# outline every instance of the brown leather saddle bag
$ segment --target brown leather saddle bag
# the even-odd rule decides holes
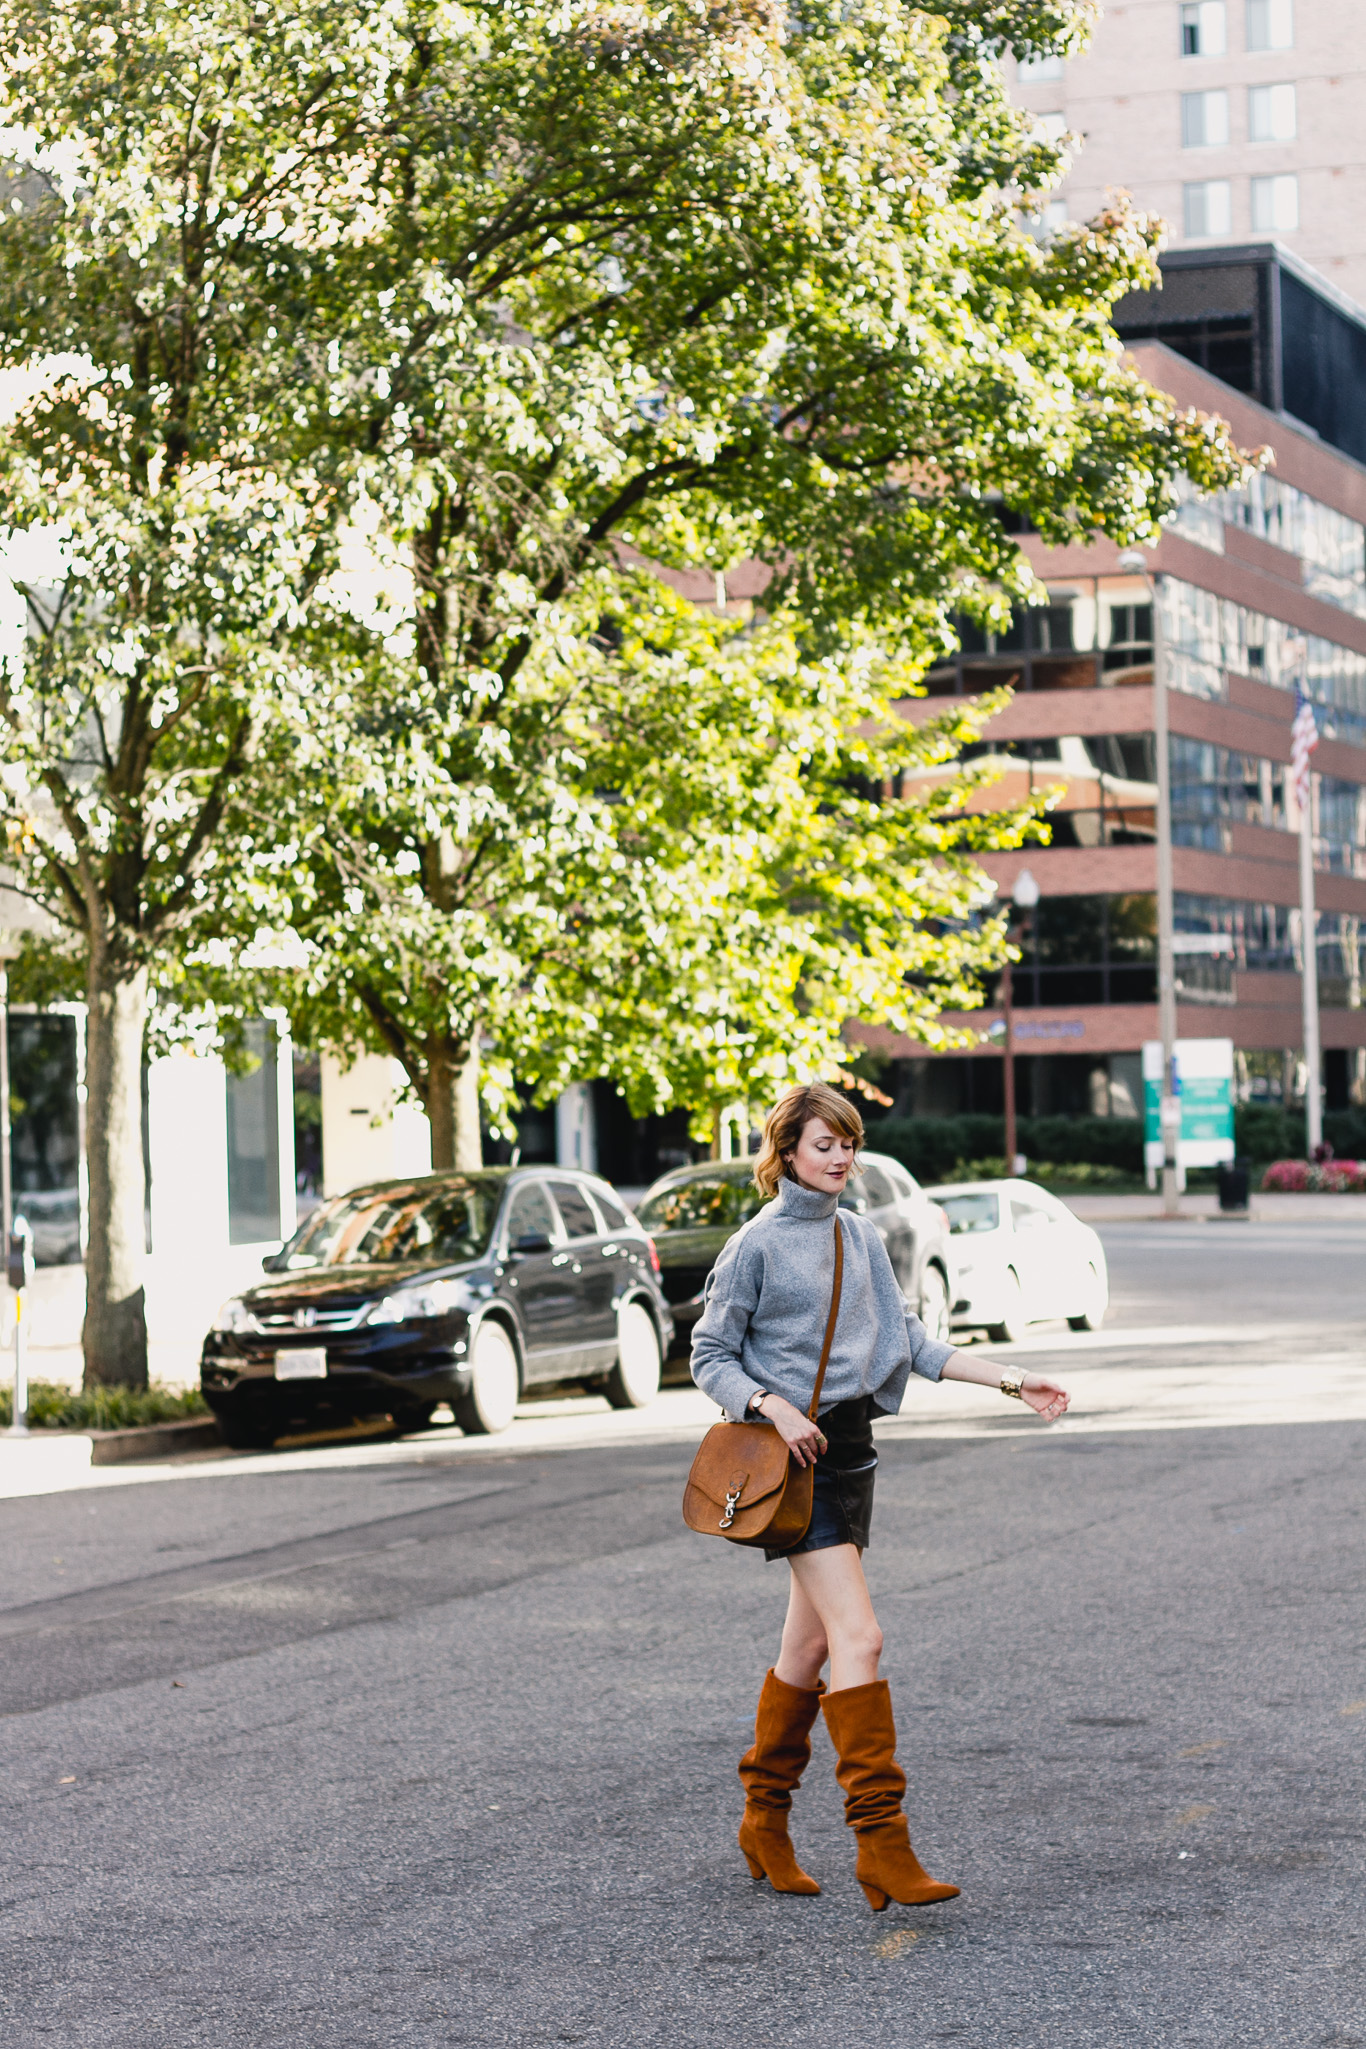
[[[709,1429],[697,1451],[683,1494],[683,1518],[688,1527],[701,1534],[721,1536],[740,1545],[784,1549],[802,1540],[810,1525],[813,1503],[814,1467],[798,1465],[775,1427],[759,1417],[753,1421],[717,1423]],[[815,1421],[832,1346],[842,1290],[843,1248],[838,1212],[835,1217],[835,1258],[831,1302],[808,1416]]]

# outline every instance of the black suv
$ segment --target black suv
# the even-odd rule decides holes
[[[653,1184],[637,1207],[637,1218],[657,1244],[663,1288],[685,1349],[703,1306],[703,1289],[712,1267],[726,1241],[765,1204],[753,1180],[751,1159],[677,1169]],[[929,1198],[900,1163],[883,1154],[861,1153],[862,1174],[851,1178],[839,1205],[870,1217],[885,1242],[897,1280],[933,1336],[948,1338],[953,1266],[948,1219],[943,1209]]]
[[[200,1387],[231,1445],[267,1445],[291,1426],[310,1427],[385,1412],[402,1431],[424,1428],[439,1403],[448,1402],[467,1434],[507,1428],[522,1390],[537,1383],[579,1381],[600,1387],[614,1407],[641,1407],[655,1396],[674,1324],[659,1283],[656,1248],[604,1182],[572,1170],[528,1168],[438,1174],[365,1186],[325,1202],[264,1267],[274,1276],[224,1304],[203,1346]]]

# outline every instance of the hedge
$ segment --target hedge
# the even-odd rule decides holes
[[[1004,1119],[999,1115],[967,1114],[955,1117],[890,1118],[868,1125],[868,1145],[898,1159],[922,1182],[941,1180],[958,1162],[999,1157],[1004,1153]],[[1058,1164],[1106,1165],[1135,1176],[1144,1173],[1142,1124],[1137,1118],[1063,1117],[1020,1117],[1017,1123],[1017,1143],[1027,1159]],[[1252,1104],[1235,1106],[1235,1144],[1238,1154],[1259,1163],[1305,1155],[1304,1115],[1272,1105]],[[1355,1108],[1324,1115],[1324,1137],[1340,1158],[1366,1158],[1366,1109]]]
[[[1001,1116],[969,1114],[956,1117],[882,1120],[868,1127],[869,1147],[897,1158],[922,1182],[942,1180],[959,1161],[1000,1157],[1004,1150],[1004,1122]],[[1137,1119],[1110,1118],[1022,1117],[1017,1120],[1017,1144],[1028,1159],[1059,1164],[1107,1165],[1129,1175],[1143,1174],[1142,1126]]]

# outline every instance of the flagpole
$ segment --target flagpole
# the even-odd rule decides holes
[[[1317,942],[1311,793],[1313,772],[1306,770],[1304,795],[1301,806],[1300,849],[1300,890],[1301,896],[1303,1041],[1306,1070],[1305,1101],[1307,1155],[1311,1158],[1322,1142],[1322,1104]]]
[[[1318,731],[1308,690],[1308,642],[1299,638],[1294,644],[1299,660],[1296,713],[1292,729],[1291,774],[1299,809],[1302,976],[1302,1036],[1306,1072],[1305,1091],[1306,1152],[1311,1158],[1322,1144],[1322,1096],[1317,943],[1317,918],[1315,900],[1311,755],[1318,743]]]

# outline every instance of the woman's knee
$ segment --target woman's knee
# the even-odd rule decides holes
[[[883,1633],[875,1618],[870,1616],[866,1620],[861,1618],[831,1634],[843,1654],[877,1662],[883,1652]]]

